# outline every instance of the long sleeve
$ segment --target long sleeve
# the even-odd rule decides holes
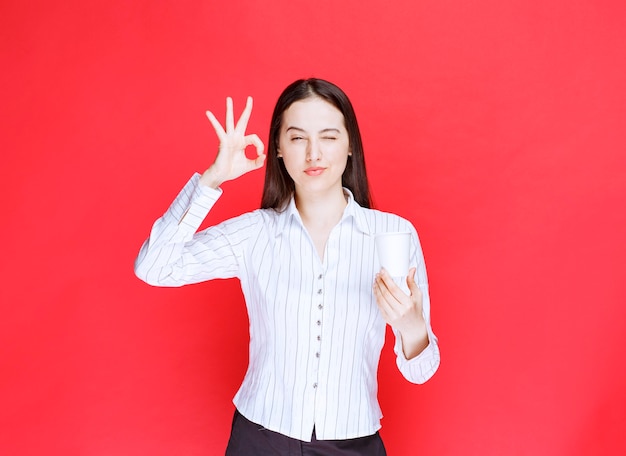
[[[215,190],[199,184],[199,174],[195,174],[183,188],[163,216],[154,223],[150,235],[141,248],[134,264],[136,276],[150,285],[175,287],[211,279],[232,277],[236,275],[238,268],[237,258],[226,237],[220,235],[219,229],[209,229],[200,233],[196,233],[203,220],[221,195],[221,190]]]

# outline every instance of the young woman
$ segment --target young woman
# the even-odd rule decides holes
[[[393,328],[398,369],[409,382],[423,383],[433,375],[439,364],[439,350],[430,323],[430,308],[426,272],[418,236],[410,222],[398,216],[370,209],[370,196],[360,134],[352,105],[342,90],[325,80],[311,79],[295,81],[280,95],[271,120],[267,157],[261,139],[245,132],[252,108],[251,97],[235,125],[232,99],[227,99],[226,121],[223,127],[211,112],[206,113],[221,142],[215,162],[201,175],[195,173],[164,215],[155,223],[135,262],[136,275],[150,285],[177,286],[213,279],[237,277],[241,283],[250,321],[249,369],[233,401],[236,409],[226,455],[386,455],[379,433],[381,413],[377,399],[377,370],[387,322]],[[262,167],[267,160],[261,208],[197,233],[200,224],[221,195],[220,184]],[[409,294],[405,293],[379,264],[375,253],[374,234],[395,231],[411,231],[411,266],[407,280]],[[248,145],[256,148],[257,157],[251,160],[243,152]]]

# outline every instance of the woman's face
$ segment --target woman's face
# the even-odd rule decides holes
[[[350,151],[349,139],[343,115],[335,106],[318,97],[312,97],[295,102],[283,113],[281,129],[279,135],[278,157],[282,157],[286,168],[295,185],[296,193],[300,195],[307,194],[317,194],[336,190],[341,191],[343,173],[345,169]]]

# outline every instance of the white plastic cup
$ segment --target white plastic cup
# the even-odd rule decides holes
[[[403,278],[407,277],[409,268],[410,244],[411,232],[388,232],[386,233],[380,233],[375,235],[375,242],[377,253],[381,267],[387,270],[390,276],[394,278]]]

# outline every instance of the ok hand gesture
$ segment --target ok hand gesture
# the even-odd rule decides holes
[[[251,97],[247,98],[246,106],[235,126],[233,111],[233,101],[229,96],[226,101],[226,116],[225,129],[211,112],[207,110],[206,114],[214,129],[220,141],[218,153],[214,162],[201,177],[200,182],[211,187],[216,188],[224,182],[235,179],[248,172],[262,167],[266,157],[264,153],[264,144],[256,134],[244,135],[251,114],[253,101]],[[256,148],[257,156],[254,160],[246,157],[245,148],[252,145]]]

